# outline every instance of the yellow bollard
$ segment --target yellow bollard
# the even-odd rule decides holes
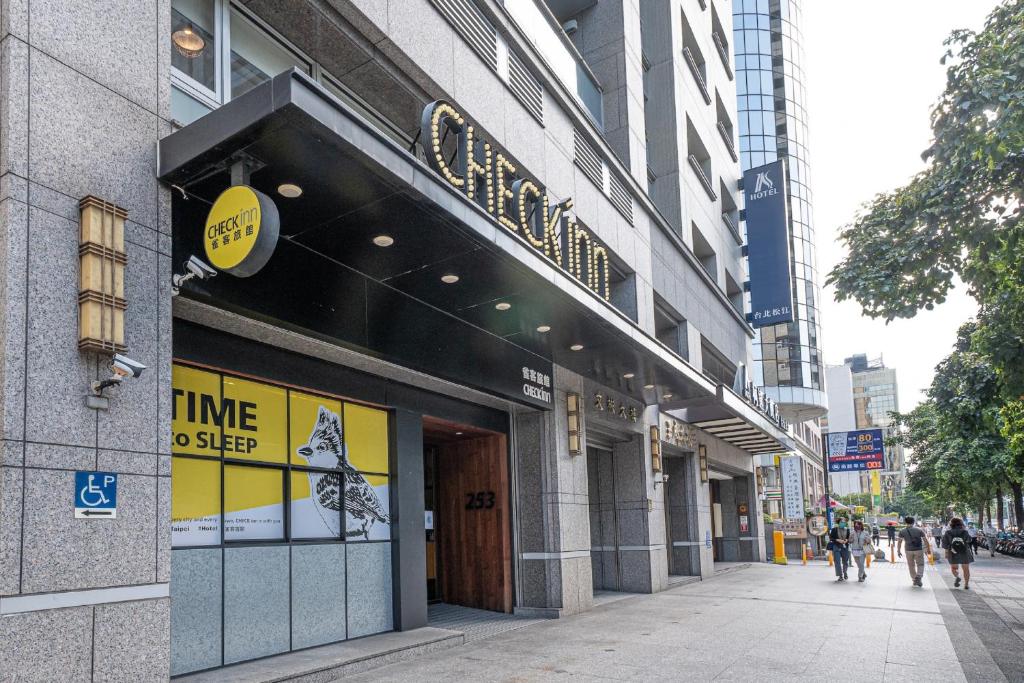
[[[784,535],[782,531],[773,531],[774,549],[774,563],[785,565],[789,563],[785,553],[784,539]]]
[[[827,551],[828,563],[830,567],[834,566],[834,559],[833,554],[831,551]]]
[[[806,566],[807,562],[807,546],[806,544],[802,544],[802,565]]]
[[[895,564],[896,558],[896,551],[894,546],[892,547],[891,548],[891,562]]]
[[[867,553],[866,556],[866,567],[870,568],[872,560],[872,553]]]
[[[928,556],[929,564],[933,566],[935,565],[935,562],[934,553],[930,552],[929,551]]]

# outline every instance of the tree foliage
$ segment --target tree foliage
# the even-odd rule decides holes
[[[943,302],[958,279],[963,281],[980,306],[976,333],[978,348],[990,358],[1009,399],[1024,398],[1024,179],[1024,0],[1005,0],[989,16],[982,31],[955,30],[946,42],[947,85],[932,113],[933,144],[922,155],[930,165],[903,187],[875,197],[840,234],[849,250],[846,258],[829,274],[828,283],[835,286],[837,299],[856,299],[869,317],[907,318]]]

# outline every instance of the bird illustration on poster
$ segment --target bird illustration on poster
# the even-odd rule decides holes
[[[390,523],[390,518],[381,503],[373,486],[348,461],[340,416],[320,405],[316,421],[307,443],[296,450],[310,466],[328,469],[340,469],[337,473],[308,473],[309,481],[317,511],[334,536],[340,536],[340,516],[342,475],[347,483],[344,498],[346,511],[351,523],[347,525],[346,536],[362,536],[368,540],[371,527],[377,522],[384,524]]]

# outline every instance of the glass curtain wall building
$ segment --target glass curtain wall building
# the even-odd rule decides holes
[[[740,155],[743,170],[786,158],[789,178],[790,225],[795,321],[759,329],[753,348],[754,376],[791,422],[801,422],[822,416],[827,408],[820,334],[819,293],[807,148],[807,120],[804,83],[800,3],[795,0],[733,0]]]

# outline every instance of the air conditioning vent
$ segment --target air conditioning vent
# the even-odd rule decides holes
[[[488,65],[491,69],[496,70],[498,64],[496,31],[490,23],[470,0],[431,0],[432,4],[441,12],[463,38],[469,43],[472,48]]]
[[[631,225],[633,224],[633,209],[632,198],[623,185],[614,175],[610,175],[609,180],[609,199],[616,208]]]
[[[508,55],[509,59],[509,84],[512,91],[517,98],[538,121],[543,124],[543,91],[540,83],[526,68],[518,57],[510,50]]]
[[[577,166],[579,166],[586,176],[604,193],[603,172],[603,162],[591,145],[584,139],[578,131],[574,129],[574,159]]]

